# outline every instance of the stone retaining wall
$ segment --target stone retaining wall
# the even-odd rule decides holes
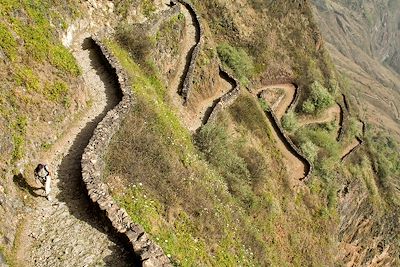
[[[236,79],[231,75],[220,65],[220,71],[225,75],[232,81],[233,85],[233,89],[228,92],[222,96],[221,97],[204,124],[215,121],[217,117],[218,114],[224,109],[234,103],[235,99],[236,100],[240,93],[240,84],[238,80]]]
[[[342,96],[345,108],[346,108],[346,110],[349,114],[351,113],[350,110],[350,106],[348,102],[347,98],[344,93],[343,95],[342,93]]]
[[[283,141],[295,152],[296,156],[297,157],[305,164],[307,168],[307,171],[306,176],[299,180],[304,181],[305,181],[309,180],[311,176],[314,169],[313,163],[307,159],[307,158],[299,148],[295,145],[287,134],[286,134],[274,112],[270,109],[269,111],[264,111],[267,113],[271,116],[275,125],[279,130],[279,134],[283,137]]]
[[[341,107],[342,113],[342,122],[341,127],[337,140],[339,142],[343,141],[344,135],[347,130],[349,123],[349,117],[350,115],[348,103],[344,94],[342,94],[342,98],[343,104],[340,103],[339,106]]]
[[[189,12],[195,16],[195,20],[196,22],[195,26],[198,33],[197,35],[196,33],[197,43],[194,48],[191,56],[189,65],[180,93],[184,101],[184,105],[186,105],[188,100],[193,83],[193,79],[196,62],[198,56],[200,52],[203,40],[203,28],[201,24],[201,19],[195,8],[192,3],[185,0],[175,0],[185,6],[189,11]]]
[[[337,135],[336,141],[339,142],[343,139],[344,133],[344,127],[345,129],[344,122],[345,118],[347,118],[347,116],[345,116],[343,106],[341,103],[337,102],[337,105],[338,103],[340,109],[339,120],[339,128],[340,126],[338,133],[338,137]]]
[[[113,135],[117,132],[121,123],[131,108],[133,101],[131,90],[128,77],[118,62],[114,57],[100,41],[94,38],[94,42],[99,46],[103,54],[115,71],[117,76],[119,85],[123,95],[122,99],[118,105],[108,112],[102,121],[97,126],[91,139],[82,156],[81,164],[83,181],[88,191],[88,195],[93,202],[97,203],[100,209],[105,212],[108,218],[117,232],[125,236],[135,254],[139,256],[143,266],[171,266],[169,258],[164,253],[160,247],[154,243],[139,225],[133,223],[125,210],[119,207],[110,194],[108,186],[102,180],[102,176],[105,164],[102,158],[105,153]]]
[[[296,107],[297,107],[300,97],[302,88],[296,85],[298,84],[292,83],[295,87],[295,96],[294,98],[287,109],[285,113],[287,114],[289,112],[294,112]]]

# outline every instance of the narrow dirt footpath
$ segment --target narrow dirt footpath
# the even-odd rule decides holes
[[[179,45],[181,46],[178,63],[176,68],[175,75],[169,84],[168,89],[169,96],[178,112],[180,118],[183,123],[189,130],[193,132],[201,126],[203,117],[209,107],[218,96],[212,96],[203,102],[199,114],[194,115],[183,106],[183,99],[178,93],[182,87],[187,74],[192,54],[200,34],[199,29],[197,29],[195,16],[188,10],[186,6],[181,4],[181,11],[184,15],[185,19],[185,29],[183,41]],[[222,86],[221,85],[222,94],[231,87],[230,86],[226,89],[227,86],[221,80]]]
[[[284,137],[282,137],[278,134],[279,130],[275,125],[275,124],[270,116],[268,116],[268,119],[273,128],[271,132],[276,142],[276,145],[281,152],[284,158],[285,165],[291,178],[292,178],[296,181],[301,179],[305,177],[307,169],[305,165],[296,155],[291,152],[292,151],[286,144],[282,139]]]
[[[181,5],[181,11],[184,15],[185,19],[185,29],[184,38],[181,44],[178,44],[181,46],[181,50],[179,54],[179,60],[176,69],[175,75],[169,85],[169,94],[175,105],[182,106],[182,98],[178,95],[178,91],[179,91],[182,85],[186,75],[192,54],[197,42],[197,35],[199,34],[196,28],[196,17],[192,16],[188,9],[183,5]]]
[[[18,259],[22,266],[114,266],[128,266],[128,253],[108,229],[96,210],[90,203],[81,181],[81,167],[80,162],[82,154],[95,128],[105,115],[107,111],[111,109],[119,102],[118,87],[114,78],[107,69],[95,46],[91,42],[80,37],[74,45],[74,55],[82,69],[85,85],[89,88],[93,102],[89,109],[79,121],[65,132],[49,152],[42,156],[42,160],[48,163],[53,177],[51,195],[53,199],[51,203],[44,198],[39,199],[36,208],[28,217],[18,241],[19,246],[17,251]]]
[[[339,105],[337,104],[336,104],[331,107],[325,110],[322,114],[317,117],[311,116],[302,116],[298,118],[298,122],[299,126],[305,126],[311,124],[319,124],[326,123],[336,120],[339,124],[341,110]]]
[[[342,160],[352,152],[355,148],[361,144],[361,140],[357,138],[354,138],[343,150],[340,157],[341,157]]]
[[[194,132],[198,130],[202,125],[206,123],[210,115],[222,96],[223,96],[234,88],[234,84],[231,84],[226,77],[225,78],[221,71],[220,71],[215,87],[212,91],[214,92],[204,99],[197,103],[196,110],[197,113],[191,115],[192,119],[191,118],[191,123],[188,127],[190,131]]]

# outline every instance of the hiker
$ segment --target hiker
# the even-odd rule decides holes
[[[45,194],[46,198],[50,201],[51,182],[51,178],[50,173],[48,169],[47,165],[43,164],[38,164],[34,171],[36,182],[38,181],[44,186]]]

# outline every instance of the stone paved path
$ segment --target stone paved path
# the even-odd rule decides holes
[[[71,128],[67,129],[63,135],[46,155],[42,155],[42,160],[48,163],[53,177],[53,190],[50,196],[54,199],[50,202],[43,198],[38,201],[37,207],[30,215],[18,240],[19,246],[17,256],[22,266],[77,266],[132,266],[128,262],[128,253],[124,247],[106,225],[108,225],[98,212],[90,203],[81,181],[81,168],[80,164],[81,156],[96,126],[105,115],[107,111],[111,109],[119,102],[118,89],[114,78],[106,68],[93,44],[80,36],[73,46],[75,56],[83,71],[83,76],[85,84],[91,93],[92,101],[89,109]]]

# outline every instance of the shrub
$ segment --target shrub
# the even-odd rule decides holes
[[[51,84],[46,84],[45,89],[45,94],[49,100],[56,102],[63,102],[63,104],[66,100],[69,89],[67,84],[64,82],[60,80],[58,80]]]
[[[317,156],[318,152],[318,147],[313,143],[309,140],[308,140],[302,144],[301,145],[301,149],[305,155],[310,161],[314,162]]]
[[[156,11],[156,7],[154,3],[154,0],[142,0],[141,7],[143,11],[143,13],[145,17],[149,17]]]
[[[311,114],[315,112],[315,106],[312,101],[308,100],[307,100],[303,103],[302,108],[302,110],[304,113]]]
[[[270,107],[266,100],[262,98],[259,98],[259,102],[262,109],[267,112],[270,111]]]
[[[31,69],[27,67],[22,67],[15,72],[14,77],[15,80],[17,85],[23,86],[25,87],[27,91],[39,91],[41,83],[40,82],[38,75]]]
[[[241,48],[237,49],[238,48],[233,47],[226,43],[221,43],[217,48],[218,55],[221,59],[222,63],[234,71],[234,72],[239,78],[242,83],[246,85],[249,81],[254,72],[254,66],[252,58]]]
[[[320,112],[330,106],[334,103],[334,101],[328,90],[317,81],[315,81],[311,84],[310,89],[310,95],[308,99],[303,103],[303,111],[307,110],[308,111],[312,110],[312,108],[311,104],[313,104],[315,108],[315,112]],[[310,112],[305,112],[308,113]]]
[[[294,112],[289,112],[285,114],[282,119],[282,125],[284,129],[290,132],[291,132],[298,128],[297,120],[296,116]]]

